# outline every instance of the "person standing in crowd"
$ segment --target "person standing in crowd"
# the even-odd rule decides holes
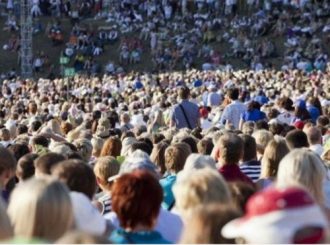
[[[239,89],[237,88],[230,88],[227,92],[226,96],[230,103],[225,108],[223,112],[220,120],[220,124],[225,125],[225,124],[229,125],[233,125],[235,129],[238,129],[241,116],[246,110],[246,106],[241,102],[239,100]]]
[[[199,113],[199,109],[197,105],[189,101],[190,91],[188,87],[183,86],[178,89],[178,95],[181,102],[174,106],[173,109],[171,117],[171,126],[177,128],[177,129],[186,128],[193,129],[199,126],[200,124]]]

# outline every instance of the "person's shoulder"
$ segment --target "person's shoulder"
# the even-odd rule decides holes
[[[118,230],[114,230],[111,234],[110,237],[109,237],[112,242],[118,244],[125,244],[129,243],[126,239],[126,234],[124,234],[124,231],[120,229],[116,229]]]

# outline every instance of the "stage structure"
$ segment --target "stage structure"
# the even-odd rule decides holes
[[[32,4],[32,0],[21,0],[20,9],[20,33],[21,37],[20,42],[21,45],[20,50],[21,78],[31,78],[33,74],[32,61],[33,57],[32,48],[32,43],[33,27],[31,10]]]

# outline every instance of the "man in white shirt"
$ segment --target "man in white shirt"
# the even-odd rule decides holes
[[[238,100],[239,96],[239,89],[237,88],[231,88],[227,91],[227,95],[226,95],[231,102],[230,104],[226,106],[224,110],[220,120],[220,124],[231,124],[237,129],[239,128],[239,124],[241,116],[246,110],[246,105]]]

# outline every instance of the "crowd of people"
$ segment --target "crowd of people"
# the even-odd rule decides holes
[[[50,38],[54,45],[63,47],[63,54],[70,58],[70,62],[75,64],[76,72],[86,72],[90,74],[97,74],[103,71],[110,73],[128,69],[128,65],[134,68],[138,63],[148,64],[148,70],[170,70],[195,68],[208,70],[212,70],[224,67],[244,68],[259,70],[275,67],[281,69],[297,69],[308,71],[315,68],[324,71],[328,58],[329,50],[325,44],[330,40],[330,4],[325,0],[306,0],[302,1],[290,0],[239,1],[235,0],[220,1],[212,0],[127,0],[123,1],[105,0],[90,0],[86,1],[76,0],[33,0],[31,12],[34,18],[33,33],[45,32]],[[19,25],[17,21],[19,17],[19,9],[16,5],[18,1],[8,0],[7,7],[9,14],[4,29],[13,32],[13,37],[2,47],[7,50],[18,51],[20,47],[15,44],[19,38]],[[98,57],[107,54],[106,50],[117,49],[109,61],[110,69],[104,64],[99,63]],[[69,34],[67,28],[63,27],[63,17],[71,20],[72,27]],[[46,50],[35,50],[41,52],[46,52]],[[43,67],[46,71],[47,63]],[[77,59],[80,64],[76,65]]]
[[[315,70],[308,72],[299,70],[225,71],[206,71],[188,70],[184,72],[148,73],[134,73],[114,75],[105,74],[102,78],[77,75],[72,78],[42,79],[26,79],[14,78],[3,81],[0,98],[0,183],[2,194],[0,205],[0,240],[4,242],[45,243],[266,243],[328,243],[330,215],[330,64],[323,71]]]
[[[69,41],[65,40],[60,22],[55,21],[46,28],[48,37],[56,45],[66,44],[62,55],[73,58],[75,71],[99,70],[93,56],[101,56],[106,46],[119,42],[118,59],[121,64],[108,63],[104,75],[93,76],[96,72],[77,74],[71,77],[36,78],[24,79],[15,75],[15,70],[2,80],[0,94],[0,243],[53,243],[66,244],[85,243],[152,244],[179,243],[183,244],[248,243],[253,244],[330,243],[330,64],[328,60],[325,40],[329,39],[329,1],[250,0],[245,3],[229,0],[223,2],[214,0],[163,0],[81,1],[33,0],[32,12],[35,19],[41,15],[57,17],[66,16],[71,18],[73,28]],[[125,72],[125,67],[141,62],[146,51],[151,53],[156,72]],[[97,29],[80,27],[82,18],[105,19],[107,24]],[[33,61],[34,70],[39,73],[45,64],[51,65],[46,52],[39,52]],[[267,60],[278,55],[277,48],[281,40],[285,48],[280,69],[275,69]],[[246,62],[248,69],[235,69],[226,61],[233,58]],[[213,46],[219,42],[226,42],[231,48],[221,55]],[[16,1],[8,1],[6,8],[12,12],[11,23],[15,23]],[[13,33],[8,50],[19,50],[18,38]],[[204,60],[201,69],[193,69],[196,59]]]

